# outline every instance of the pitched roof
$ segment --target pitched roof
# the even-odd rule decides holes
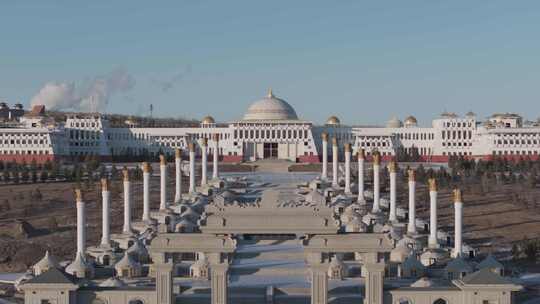
[[[26,284],[76,284],[76,279],[72,275],[65,273],[55,268],[50,268],[50,269],[38,276],[26,282]]]
[[[478,266],[479,269],[490,268],[503,268],[503,265],[498,261],[490,254],[486,257],[486,258],[479,263]]]
[[[511,281],[493,272],[489,268],[485,268],[464,277],[462,280],[463,283],[469,285],[506,285],[513,284]]]
[[[463,270],[467,271],[471,271],[473,270],[471,265],[462,258],[461,257],[457,257],[449,262],[446,267],[446,271],[450,272],[453,271],[463,271]]]

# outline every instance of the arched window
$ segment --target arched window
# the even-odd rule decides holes
[[[400,298],[397,303],[400,304],[413,304],[413,302],[407,298]]]
[[[435,304],[447,304],[449,303],[445,300],[441,298],[440,298],[436,300],[432,303]]]
[[[144,302],[142,300],[138,299],[133,299],[135,300],[131,300],[127,303],[130,304],[144,304]]]

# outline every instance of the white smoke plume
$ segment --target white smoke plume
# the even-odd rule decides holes
[[[130,90],[135,84],[135,79],[122,68],[117,68],[107,74],[95,77],[78,86],[73,82],[50,82],[44,85],[36,95],[31,100],[31,105],[45,105],[47,109],[54,110],[71,110],[89,112],[99,112],[104,111],[113,95]]]

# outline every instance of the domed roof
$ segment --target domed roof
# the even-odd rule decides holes
[[[411,284],[411,287],[417,287],[424,288],[431,287],[435,286],[435,284],[430,278],[426,277],[423,277]]]
[[[121,287],[125,286],[125,283],[123,281],[116,277],[111,277],[104,281],[99,284],[99,287]]]
[[[398,118],[394,116],[387,122],[387,128],[399,128],[403,126],[403,124]]]
[[[417,123],[417,119],[413,116],[411,115],[406,118],[404,122],[405,126],[416,126],[418,122]]]
[[[297,120],[298,118],[297,114],[292,106],[282,99],[278,98],[274,96],[271,90],[270,90],[268,95],[264,98],[253,103],[248,109],[243,119],[246,120]]]
[[[55,257],[54,257],[50,255],[48,250],[47,250],[44,257],[33,266],[34,271],[36,272],[36,269],[38,273],[44,272],[41,270],[44,270],[52,268],[60,268],[60,267]]]
[[[326,124],[327,125],[339,125],[340,123],[340,121],[338,117],[336,116],[331,116],[327,119]]]
[[[205,117],[201,120],[201,124],[214,124],[215,122],[214,118],[211,116],[207,116]]]

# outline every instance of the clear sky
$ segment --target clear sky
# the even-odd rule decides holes
[[[29,105],[31,100],[48,82],[73,84],[77,97],[95,87],[96,79],[105,79],[119,70],[130,79],[130,84],[119,89],[110,84],[105,95],[108,100],[106,112],[148,114],[149,104],[154,104],[154,115],[196,118],[209,114],[222,121],[240,118],[249,104],[265,95],[269,88],[293,105],[301,118],[320,122],[333,113],[344,122],[354,124],[383,123],[392,116],[416,115],[423,126],[445,109],[460,114],[472,110],[482,117],[497,111],[518,112],[533,120],[540,115],[540,1],[357,1],[252,1],[65,1],[1,1],[0,6],[0,99]]]

